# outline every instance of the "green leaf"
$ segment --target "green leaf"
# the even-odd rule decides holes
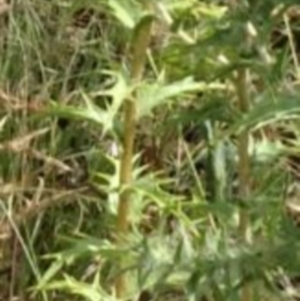
[[[113,10],[114,14],[119,21],[126,27],[130,29],[134,28],[136,24],[136,22],[141,14],[141,11],[137,5],[135,1],[129,0],[124,1],[114,0],[109,0],[108,3],[109,7]]]
[[[299,95],[292,94],[288,94],[274,95],[268,93],[262,96],[251,110],[247,113],[242,116],[230,129],[230,133],[239,133],[245,130],[252,130],[260,128],[268,124],[274,123],[279,121],[295,119],[299,118],[300,112],[300,106]]]
[[[80,281],[78,281],[74,278],[70,276],[66,275],[64,277],[65,279],[60,281],[56,281],[50,284],[45,288],[48,290],[63,290],[76,296],[80,296],[82,297],[86,300],[95,301],[115,301],[115,298],[111,296],[106,294],[104,290],[100,287],[100,285],[95,286],[94,284],[90,284]]]
[[[115,116],[118,112],[123,102],[132,92],[132,87],[129,86],[127,78],[121,73],[111,71],[107,71],[102,73],[113,76],[116,80],[116,83],[114,84],[112,88],[102,91],[102,90],[92,93],[92,96],[108,96],[112,97],[112,103],[107,106],[107,110],[109,110],[111,114],[111,115]]]
[[[61,260],[56,260],[58,261],[54,261],[48,269],[43,275],[36,287],[35,289],[37,290],[41,290],[45,288],[47,284],[62,268],[64,264],[65,263]]]
[[[137,38],[143,33],[144,29],[152,25],[150,24],[154,21],[155,17],[153,14],[149,13],[147,13],[142,16],[137,23],[134,29],[133,35],[133,39],[135,39]],[[135,44],[134,41],[133,44]]]
[[[62,105],[54,101],[50,103],[50,107],[46,111],[46,115],[53,115],[56,117],[61,117],[73,119],[78,120],[86,120],[99,125],[103,125],[103,131],[106,132],[113,129],[114,125],[114,119],[115,113],[108,110],[104,110],[94,104],[91,98],[86,94],[82,91],[82,96],[85,103],[85,106],[76,107],[67,105]]]
[[[181,11],[183,10],[187,10],[193,8],[195,8],[195,5],[199,4],[197,0],[184,0],[178,1],[168,0],[164,3],[168,10],[172,11],[175,10]]]
[[[177,97],[189,92],[204,91],[217,89],[221,89],[224,87],[222,85],[214,84],[208,84],[201,82],[195,82],[192,78],[188,77],[180,81],[165,85],[161,83],[157,83],[149,84],[145,83],[137,88],[137,113],[138,117],[141,117],[150,114],[152,110],[159,105],[163,104],[172,98]]]

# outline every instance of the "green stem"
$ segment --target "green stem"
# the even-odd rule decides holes
[[[117,220],[117,235],[119,244],[123,244],[129,229],[129,220],[128,220],[130,208],[131,194],[130,187],[132,183],[132,172],[133,168],[132,166],[135,134],[136,114],[136,105],[135,94],[129,99],[125,99],[124,110],[124,132],[123,151],[121,159],[120,176],[120,181],[121,191],[119,197]],[[132,43],[131,77],[133,84],[138,83],[142,78],[145,66],[147,54],[147,49],[150,42],[152,19],[137,25],[135,36]],[[116,298],[124,298],[127,290],[126,285],[126,278],[124,272],[117,277],[115,284]],[[120,269],[124,269],[124,262],[120,262]]]
[[[249,135],[248,130],[243,130],[240,134],[238,138],[238,149],[239,161],[238,165],[239,187],[239,195],[240,199],[244,202],[249,198],[250,188],[250,160],[248,151],[249,145]],[[244,113],[248,111],[249,107],[249,100],[247,80],[247,70],[243,68],[238,71],[236,82],[236,87],[239,107],[241,112]],[[239,224],[240,232],[244,240],[248,242],[249,216],[247,209],[241,208],[240,215],[240,220]],[[244,285],[242,292],[241,301],[251,301],[251,290],[249,285]]]
[[[238,163],[239,185],[239,196],[243,202],[249,197],[250,183],[250,160],[248,152],[249,144],[249,135],[247,130],[243,130],[240,134],[238,138],[239,146],[238,144],[239,165]],[[236,82],[238,99],[240,111],[244,113],[248,111],[249,104],[249,100],[247,82],[247,70],[242,69],[238,71],[237,81]],[[245,239],[247,235],[248,221],[248,215],[245,210],[241,209],[240,222],[240,227],[241,233]]]

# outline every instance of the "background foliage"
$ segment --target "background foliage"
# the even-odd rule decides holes
[[[299,166],[299,22],[300,8],[297,1],[207,1],[187,0],[137,1],[133,0],[57,1],[11,0],[9,4],[0,2],[0,195],[1,221],[0,300],[117,300],[116,278],[124,277],[127,286],[121,298],[140,301],[157,300],[296,300],[299,295],[297,284],[300,269],[298,216],[299,212],[298,188]],[[130,184],[129,231],[119,233],[117,218],[121,213],[118,204],[126,188],[119,182],[128,131],[125,108],[131,100],[136,110],[134,154],[126,164],[133,168]],[[137,58],[131,46],[139,48],[139,33],[152,23],[152,30],[142,79],[137,81],[132,74],[132,66]]]

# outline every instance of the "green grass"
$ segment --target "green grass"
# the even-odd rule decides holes
[[[121,275],[125,279],[128,298],[137,300],[141,294],[149,293],[153,300],[243,300],[288,300],[287,290],[278,290],[278,279],[296,276],[299,270],[299,231],[285,205],[289,185],[297,178],[295,165],[291,173],[288,158],[296,164],[299,149],[298,132],[299,113],[297,79],[289,76],[296,71],[297,61],[291,50],[298,52],[296,26],[292,20],[284,22],[279,14],[276,19],[271,16],[278,4],[276,0],[238,5],[239,10],[213,2],[199,1],[163,1],[150,45],[142,78],[136,82],[132,66],[138,57],[130,47],[139,41],[138,34],[149,21],[138,1],[53,1],[12,0],[8,11],[0,15],[0,253],[0,299],[41,300],[115,300],[115,282]],[[128,187],[120,185],[121,157],[128,132],[124,116],[127,99],[133,99],[137,110],[134,154],[125,164],[133,169],[127,181],[130,187],[128,221],[128,231],[121,232],[117,225],[118,201]],[[293,36],[282,47],[272,48],[272,35],[279,24],[290,30]],[[283,140],[285,130],[292,141]]]

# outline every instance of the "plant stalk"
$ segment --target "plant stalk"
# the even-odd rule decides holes
[[[238,190],[241,201],[244,202],[249,198],[250,190],[250,159],[248,151],[249,147],[249,134],[247,128],[239,134],[238,141],[238,151],[239,159],[238,166],[239,188]],[[238,70],[236,82],[236,88],[238,99],[239,108],[242,113],[246,113],[249,108],[249,97],[247,81],[248,72],[245,68],[241,68],[243,69]],[[244,241],[249,241],[250,237],[248,232],[249,228],[249,215],[247,210],[242,206],[240,213],[239,226],[241,235]],[[241,301],[251,301],[251,291],[250,286],[246,284],[243,288],[242,292]]]
[[[126,99],[124,105],[124,123],[123,152],[121,157],[120,178],[119,178],[121,189],[119,197],[117,219],[117,238],[119,244],[123,244],[128,233],[129,229],[129,218],[131,198],[131,191],[130,187],[132,183],[133,158],[135,134],[136,118],[136,101],[134,93],[130,98]],[[131,79],[133,85],[135,85],[142,80],[147,56],[147,51],[151,37],[152,21],[137,25],[135,37],[132,42]],[[117,278],[115,284],[115,292],[117,298],[124,298],[127,292],[126,281],[126,275],[122,272]],[[124,269],[124,261],[120,263],[120,270]]]

